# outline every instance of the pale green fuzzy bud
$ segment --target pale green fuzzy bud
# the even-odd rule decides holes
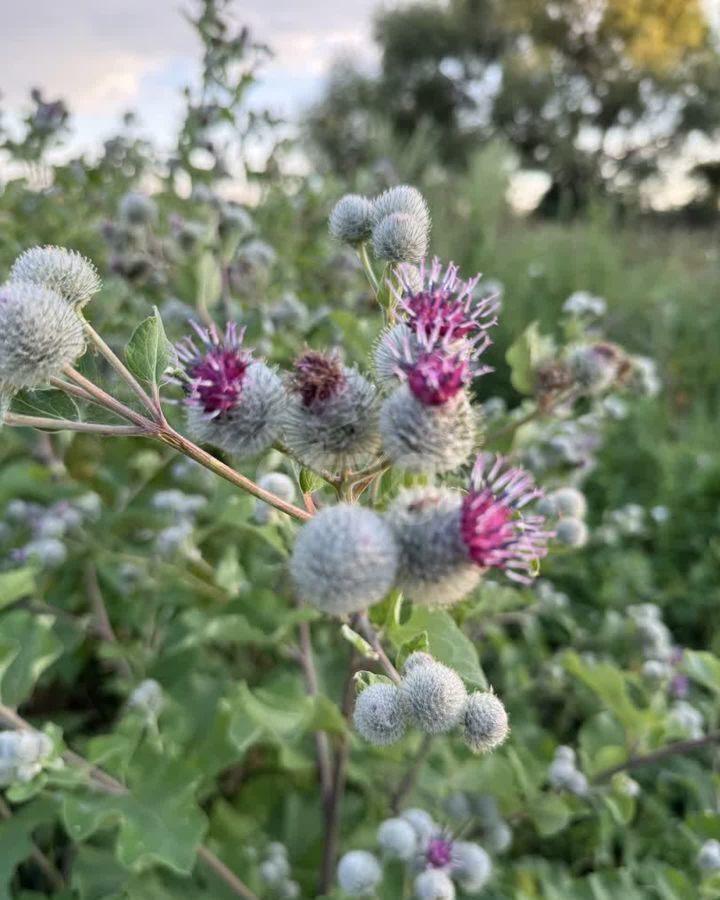
[[[369,239],[372,233],[373,223],[373,204],[366,197],[355,194],[347,194],[337,202],[330,214],[329,221],[329,229],[332,236],[339,241],[352,245],[358,244]]]
[[[465,742],[474,753],[486,752],[500,746],[506,739],[509,733],[508,717],[504,706],[494,693],[489,692],[475,692],[469,696],[463,714],[463,734]]]
[[[409,327],[404,323],[400,323],[382,331],[375,344],[373,352],[373,368],[378,383],[382,386],[397,386],[399,382],[398,369],[400,359],[405,363],[411,363],[417,360],[420,353],[420,346],[417,338]]]
[[[410,808],[401,813],[401,818],[409,823],[416,833],[421,848],[426,844],[439,829],[437,825],[430,815],[425,810],[418,808]]]
[[[471,819],[472,813],[472,808],[467,795],[461,792],[454,792],[446,798],[444,805],[445,809],[450,819],[463,820]]]
[[[559,521],[555,528],[555,536],[558,542],[566,546],[576,548],[581,548],[587,544],[589,534],[587,526],[581,519],[571,518],[564,518]]]
[[[456,894],[455,888],[452,881],[448,875],[440,869],[428,869],[417,876],[414,883],[414,889],[417,900],[455,900]]]
[[[387,858],[405,861],[412,859],[418,851],[418,837],[410,823],[401,818],[391,818],[381,823],[377,835],[378,844]]]
[[[622,350],[615,345],[605,342],[600,342],[595,344],[579,347],[574,350],[569,359],[570,368],[577,384],[583,387],[589,394],[601,394],[610,389],[618,379],[623,368],[629,363]]]
[[[712,872],[720,870],[720,842],[715,839],[710,839],[704,842],[696,858],[696,863],[699,869],[705,872]]]
[[[471,405],[467,394],[462,391],[442,405],[427,405],[420,402],[412,393],[407,385],[402,385],[386,398],[380,411],[380,431],[385,452],[397,468],[431,474],[453,471],[467,461],[478,443],[479,414]]]
[[[342,856],[338,864],[337,873],[338,882],[342,890],[351,897],[364,897],[371,896],[382,879],[382,870],[376,857],[367,851],[355,850],[349,852]]]
[[[278,900],[297,900],[301,895],[299,882],[289,880],[284,882],[276,888],[276,892]]]
[[[393,213],[382,220],[374,227],[372,235],[372,246],[374,255],[378,259],[397,264],[407,262],[418,262],[426,257],[428,252],[429,240],[429,230],[422,222],[410,215],[399,213]]]
[[[121,198],[119,206],[119,215],[121,219],[131,225],[149,225],[153,224],[157,221],[158,213],[157,205],[151,197],[139,192],[132,191],[127,193]]]
[[[469,842],[458,841],[453,843],[453,859],[451,871],[454,879],[465,893],[473,895],[482,891],[492,875],[492,863],[487,852],[477,844]]]
[[[378,427],[377,388],[354,369],[344,367],[345,384],[337,394],[323,401],[306,406],[299,395],[289,395],[283,418],[283,439],[296,458],[303,464],[316,471],[328,470],[333,473],[360,467],[369,461],[376,453],[380,444]]]
[[[50,378],[62,375],[64,367],[74,364],[85,348],[84,329],[78,316],[59,294],[38,284],[19,282],[0,286],[0,383],[5,391],[39,387],[48,383]]]
[[[400,553],[400,560],[397,577],[397,585],[409,599],[418,604],[437,607],[451,605],[468,595],[477,585],[482,575],[478,566],[468,560],[467,549],[462,539],[460,525],[462,495],[458,492],[436,486],[402,491],[386,512],[386,520],[392,528]]]
[[[22,550],[23,557],[34,561],[43,567],[50,569],[59,567],[66,561],[68,553],[66,545],[60,539],[49,537],[42,537],[28,543]]]
[[[265,849],[265,853],[268,858],[274,858],[278,857],[286,859],[288,855],[287,847],[282,843],[278,841],[274,841],[269,843]]]
[[[507,850],[512,845],[513,833],[511,827],[503,820],[499,820],[491,825],[485,833],[484,838],[484,842],[489,851],[496,853],[501,853]]]
[[[285,857],[275,856],[262,862],[259,868],[259,872],[261,880],[270,887],[278,887],[286,881],[290,873],[290,867]]]
[[[587,515],[587,502],[583,493],[576,489],[571,487],[564,487],[553,492],[550,496],[557,514],[562,517],[582,519]]]
[[[262,476],[258,481],[258,486],[287,502],[294,502],[296,491],[295,482],[282,472],[271,472]],[[259,524],[267,524],[276,519],[276,511],[273,507],[261,500],[256,500],[253,511],[253,520]]]
[[[92,262],[75,251],[55,246],[32,247],[19,256],[11,268],[9,278],[10,282],[29,283],[41,286],[58,294],[74,308],[80,309],[101,289],[102,284],[96,268]]]
[[[373,200],[373,223],[377,224],[391,214],[398,213],[410,215],[423,225],[425,229],[429,232],[431,225],[431,217],[427,202],[420,191],[410,185],[400,185],[387,190]]]
[[[403,703],[408,716],[414,725],[427,734],[437,734],[449,732],[460,722],[467,699],[467,691],[461,678],[455,671],[440,663],[436,662],[425,666],[416,666],[405,675],[400,689]]]
[[[408,673],[417,666],[424,666],[429,665],[435,662],[434,658],[428,653],[421,651],[415,651],[408,656],[403,666],[403,673],[406,674]]]
[[[366,741],[376,746],[383,746],[395,743],[404,736],[406,728],[406,717],[399,690],[393,685],[385,683],[375,683],[364,689],[356,699],[353,721],[358,732]]]
[[[301,598],[311,605],[333,615],[341,615],[365,610],[383,598],[394,583],[398,560],[398,552],[392,532],[389,527],[376,513],[362,507],[346,504],[341,504],[321,510],[303,527],[296,541],[290,565],[291,574]]]
[[[702,713],[689,702],[682,700],[676,700],[672,707],[668,718],[671,729],[680,732],[686,737],[692,739],[701,739],[704,735],[704,721]]]
[[[164,695],[161,685],[154,679],[145,679],[137,686],[130,696],[128,702],[129,706],[139,710],[149,717],[156,718],[160,713],[164,705]]]

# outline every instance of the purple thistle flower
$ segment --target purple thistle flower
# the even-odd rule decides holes
[[[448,355],[440,350],[428,353],[424,353],[410,366],[405,371],[408,385],[413,394],[422,404],[435,406],[443,404],[457,395],[472,379],[471,367],[461,354]]]
[[[519,511],[534,500],[542,496],[531,475],[522,468],[504,468],[502,458],[482,454],[477,457],[471,478],[471,489],[462,503],[460,525],[462,538],[472,560],[484,569],[497,568],[504,570],[509,578],[527,584],[532,578],[534,564],[547,553],[547,540],[554,535],[543,528],[545,518],[539,515],[522,516]]]
[[[450,865],[453,860],[453,847],[452,840],[448,837],[442,835],[438,835],[429,840],[425,853],[425,859],[429,867],[438,868],[444,868]]]
[[[408,327],[421,339],[433,345],[444,339],[450,342],[467,341],[478,355],[491,343],[486,331],[497,323],[498,299],[494,295],[476,301],[473,292],[481,276],[464,281],[458,277],[458,267],[451,262],[444,271],[437,256],[428,267],[423,260],[418,270],[399,267],[401,291],[394,290],[399,308],[406,314]],[[422,289],[417,290],[418,274]]]
[[[327,353],[311,350],[306,350],[294,361],[294,371],[292,376],[291,389],[301,397],[303,405],[307,408],[323,405],[336,396],[345,388],[347,381],[343,365],[337,353]]]
[[[246,373],[252,361],[251,351],[241,348],[244,332],[233,322],[228,323],[223,336],[213,323],[209,328],[203,328],[194,322],[190,322],[204,346],[199,350],[192,338],[186,338],[177,345],[177,353],[189,380],[183,384],[189,405],[196,406],[212,417],[222,416],[237,405],[242,395]]]

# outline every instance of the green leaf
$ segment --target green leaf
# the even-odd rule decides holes
[[[397,655],[396,666],[401,672],[405,662],[410,655],[415,652],[429,652],[429,637],[427,631],[422,631],[411,639],[402,644]]]
[[[372,647],[361,635],[356,632],[347,624],[343,624],[340,630],[341,636],[349,643],[363,656],[372,659],[377,659],[377,654]]]
[[[511,383],[520,394],[532,395],[534,391],[535,371],[538,364],[552,356],[555,351],[554,341],[549,337],[540,334],[538,322],[534,320],[515,341],[506,352],[506,360],[511,369]]]
[[[70,420],[78,420],[82,419],[78,406],[73,398],[64,391],[54,389],[50,390],[40,390],[23,392],[15,396],[12,403],[12,409],[13,413],[28,415]]]
[[[570,820],[571,814],[569,807],[561,797],[555,794],[548,794],[537,798],[533,805],[530,813],[534,824],[539,834],[544,837],[555,834],[563,829]]]
[[[683,655],[681,668],[686,675],[716,694],[720,694],[720,660],[710,652],[702,651],[686,651]]]
[[[322,488],[326,483],[322,477],[307,467],[302,467],[298,474],[298,483],[303,494],[312,493]]]
[[[0,608],[11,604],[18,600],[33,594],[35,590],[35,573],[30,567],[25,567],[7,572],[0,573]]]
[[[3,671],[0,683],[0,700],[10,706],[18,706],[30,696],[39,677],[60,655],[63,649],[63,645],[53,632],[54,618],[48,615],[34,615],[21,609],[4,615],[0,623],[4,642],[14,642],[18,649],[14,657]]]
[[[207,310],[216,304],[222,294],[222,273],[218,262],[212,252],[206,250],[201,256],[197,264],[196,277],[197,284],[196,293],[196,305],[198,309]]]
[[[51,801],[44,799],[37,799],[21,808],[14,810],[12,817],[8,819],[0,819],[0,900],[10,900],[15,896],[10,887],[17,866],[30,857],[33,830],[43,822],[52,822],[55,817],[55,806]]]
[[[456,670],[465,681],[480,688],[487,688],[487,681],[480,665],[476,648],[447,611],[420,607],[414,607],[410,616],[405,623],[391,627],[388,632],[391,640],[398,651],[408,642],[418,640],[424,631],[427,635],[429,652],[439,661]]]
[[[359,670],[354,673],[353,678],[356,691],[358,695],[368,687],[374,684],[382,683],[385,684],[394,684],[389,677],[366,670]]]
[[[158,310],[154,307],[154,313],[138,325],[133,333],[125,351],[126,365],[135,376],[149,384],[159,384],[166,369],[175,362],[175,355],[174,350],[165,333],[164,327]]]
[[[627,682],[622,672],[609,663],[586,664],[575,652],[567,652],[564,660],[567,671],[576,676],[592,690],[602,702],[630,732],[635,733],[644,720],[643,712],[630,699]]]

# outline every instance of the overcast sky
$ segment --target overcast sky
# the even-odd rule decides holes
[[[11,114],[25,108],[30,87],[40,86],[50,100],[62,97],[70,104],[76,132],[75,145],[86,149],[111,132],[124,110],[138,110],[145,130],[162,140],[172,129],[180,110],[179,88],[196,74],[198,44],[192,30],[182,16],[182,10],[192,8],[192,0],[20,0],[9,2],[4,7],[0,35],[2,109]],[[380,0],[236,0],[234,8],[237,20],[250,25],[255,36],[273,47],[276,59],[267,67],[259,100],[272,104],[277,111],[292,114],[300,104],[316,95],[332,58],[346,53],[371,65],[375,57],[370,36],[372,15]],[[386,0],[386,5],[395,5],[402,0]]]

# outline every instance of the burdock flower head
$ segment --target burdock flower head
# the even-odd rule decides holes
[[[483,569],[494,568],[504,570],[511,579],[526,583],[534,576],[534,565],[547,553],[547,539],[553,535],[544,529],[544,517],[540,515],[524,515],[520,512],[526,505],[542,496],[531,475],[522,468],[505,468],[501,457],[492,458],[482,454],[476,460],[471,479],[471,489],[463,501],[460,520],[461,535],[471,559]]]
[[[288,388],[288,401],[284,424],[284,438],[289,448],[301,463],[316,470],[329,470],[333,473],[356,467],[367,461],[378,450],[379,438],[377,427],[376,388],[354,369],[344,366],[337,354],[306,350],[295,362]]]
[[[36,284],[53,291],[60,295],[66,302],[77,309],[81,309],[103,285],[94,264],[77,252],[54,246],[37,246],[29,249],[20,255],[12,266],[9,277],[11,282],[20,282]]]
[[[185,369],[186,379],[183,384],[186,394],[187,425],[195,438],[241,456],[249,456],[266,450],[279,437],[285,400],[281,381],[275,372],[262,363],[253,359],[251,351],[242,347],[244,332],[234,323],[228,324],[223,336],[214,325],[204,328],[192,323],[202,346],[198,347],[190,337],[178,344],[178,357]]]

